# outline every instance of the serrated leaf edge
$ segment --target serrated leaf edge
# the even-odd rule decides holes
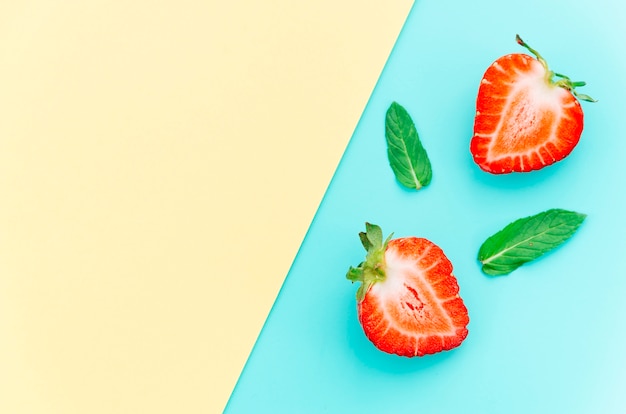
[[[432,166],[427,153],[422,143],[413,120],[407,110],[401,105],[395,101],[390,105],[385,118],[385,127],[387,146],[388,160],[396,178],[402,185],[408,188],[418,190],[429,184],[432,178]],[[412,159],[406,140],[402,133],[405,132],[400,121],[400,113],[406,116],[407,120],[408,128],[407,136],[414,132],[415,138],[415,146],[417,150],[416,159]],[[422,180],[418,177],[418,171],[417,158],[422,158],[424,176]],[[401,152],[401,157],[396,156],[397,151]],[[407,167],[405,168],[398,168],[399,165]],[[401,133],[399,136],[396,131]]]
[[[586,218],[586,214],[563,209],[553,208],[544,211],[531,216],[526,217],[515,220],[485,240],[479,249],[479,260],[482,264],[482,271],[487,274],[492,276],[507,275],[524,264],[534,260],[555,249],[572,237]],[[503,256],[508,252],[532,241],[547,233],[551,230],[563,226],[563,224],[549,228],[524,239],[510,246],[494,255],[487,258],[481,258],[480,253],[487,241],[511,227],[519,223],[525,221],[528,222],[542,215],[548,216],[550,213],[555,214],[561,214],[565,213],[575,216],[579,219],[571,228],[567,237],[563,238],[557,243],[549,247],[537,256],[527,260],[521,260],[517,266],[505,266],[491,263],[496,259]],[[498,267],[504,267],[500,270],[497,270]]]

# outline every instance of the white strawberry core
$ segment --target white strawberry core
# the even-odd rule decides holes
[[[531,70],[525,73],[518,73],[516,79],[507,97],[500,124],[493,134],[499,138],[492,141],[491,151],[497,154],[501,153],[509,154],[517,152],[524,155],[527,151],[531,142],[536,147],[550,141],[556,141],[556,128],[560,122],[560,118],[564,116],[563,101],[568,96],[568,91],[563,88],[550,84],[546,77],[546,70],[541,63],[533,59],[531,65]]]
[[[408,335],[415,335],[417,331],[424,334],[435,333],[440,334],[447,331],[451,334],[455,333],[454,324],[446,312],[441,306],[443,302],[453,298],[440,298],[437,292],[431,286],[439,281],[427,280],[428,269],[421,269],[418,263],[420,258],[407,259],[399,254],[393,249],[388,249],[385,254],[386,266],[386,279],[373,285],[371,291],[379,300],[387,317],[401,324],[393,327],[402,330]],[[424,257],[430,249],[426,249],[423,253]],[[438,262],[434,262],[431,267],[437,266]]]

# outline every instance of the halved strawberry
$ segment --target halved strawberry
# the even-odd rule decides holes
[[[583,128],[583,111],[578,99],[594,102],[589,96],[577,93],[575,87],[584,86],[586,82],[573,82],[567,76],[551,71],[543,58],[517,35],[516,39],[518,43],[532,53],[536,58],[523,54],[509,54],[499,58],[487,69],[481,81],[478,93],[473,137],[470,146],[470,150],[476,163],[485,171],[496,174],[537,170],[561,160],[570,154],[579,141]]]
[[[452,265],[440,248],[427,239],[414,237],[391,239],[391,234],[384,242],[382,231],[379,226],[366,223],[366,231],[359,234],[361,241],[367,252],[366,260],[357,267],[350,267],[346,277],[350,280],[363,282],[357,291],[358,317],[365,334],[374,345],[382,351],[408,357],[421,356],[455,348],[468,336],[467,326],[469,322],[468,312],[459,294],[459,286],[452,272]]]

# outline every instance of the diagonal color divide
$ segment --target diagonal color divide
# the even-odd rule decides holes
[[[351,412],[438,413],[479,412],[484,413],[623,412],[626,401],[617,388],[626,381],[626,358],[620,350],[626,334],[620,329],[626,291],[624,248],[626,198],[620,181],[626,169],[619,155],[626,151],[626,130],[621,125],[623,79],[618,87],[613,83],[626,68],[619,42],[625,31],[609,0],[570,3],[560,0],[547,4],[536,0],[519,9],[517,3],[489,0],[467,3],[426,0],[415,3],[317,212],[227,406],[227,414],[254,412],[291,413]],[[451,260],[470,314],[469,337],[457,350],[412,360],[388,355],[376,350],[365,338],[356,319],[355,289],[344,277],[349,265],[362,258],[357,234],[368,220],[399,236],[424,236],[441,246]],[[580,144],[567,160],[535,173],[495,177],[479,170],[471,161],[469,149],[478,81],[489,64],[503,54],[521,52],[513,39],[517,32],[539,47],[555,68],[587,81],[587,91],[600,98],[600,104],[585,105],[586,125]],[[475,256],[482,241],[494,230],[514,219],[552,206],[587,212],[589,221],[564,250],[544,261],[523,267],[507,278],[489,279],[482,274]],[[432,185],[416,194],[398,186],[386,160],[383,115],[393,100],[405,106],[413,118],[433,165]],[[606,30],[582,30],[588,17],[596,18]],[[561,33],[567,42],[557,40],[553,33]]]

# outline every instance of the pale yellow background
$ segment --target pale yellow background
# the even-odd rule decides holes
[[[0,0],[0,414],[108,413],[221,413],[411,6],[410,0],[377,1],[341,0],[204,1]]]

